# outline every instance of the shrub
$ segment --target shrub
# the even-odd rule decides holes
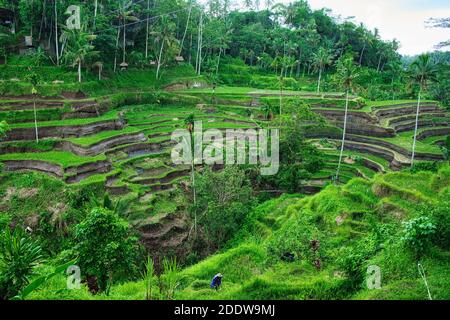
[[[432,219],[426,216],[420,216],[416,218],[403,223],[403,235],[401,239],[405,244],[405,245],[411,249],[415,252],[417,257],[419,257],[424,254],[428,250],[432,240],[436,232],[436,226],[433,222]]]
[[[317,240],[321,241],[322,237],[320,232],[310,220],[303,212],[292,218],[291,223],[285,223],[283,227],[279,231],[275,232],[268,242],[268,249],[269,255],[276,259],[285,259],[293,255],[296,259],[304,259],[312,262],[316,256],[311,247],[311,240]]]
[[[42,250],[39,244],[28,236],[23,230],[16,228],[13,233],[8,227],[5,227],[3,236],[0,239],[0,299],[7,299],[16,296],[22,288],[28,284],[30,278],[34,273],[34,269],[43,259]]]
[[[413,173],[416,173],[422,171],[426,171],[437,172],[438,170],[438,163],[436,162],[422,162],[418,163],[415,163],[411,169],[410,171]]]

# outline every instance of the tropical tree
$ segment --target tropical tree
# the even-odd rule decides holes
[[[41,77],[35,72],[31,72],[26,76],[26,80],[32,85],[32,89],[31,91],[33,98],[33,105],[34,117],[35,131],[35,135],[36,143],[39,143],[39,138],[37,120],[36,100],[36,96],[38,92],[38,88],[37,87],[40,81],[41,81]]]
[[[118,9],[116,12],[116,18],[119,23],[119,27],[117,28],[116,51],[114,62],[114,71],[116,71],[117,65],[117,53],[119,48],[120,30],[123,29],[123,37],[122,52],[123,54],[122,59],[122,63],[126,63],[126,44],[127,22],[136,22],[140,20],[134,15],[133,10],[129,10],[133,5],[133,0],[120,0],[118,5]]]
[[[438,71],[437,65],[431,60],[429,54],[423,54],[418,57],[411,66],[411,82],[419,86],[418,99],[417,105],[415,126],[413,144],[412,149],[411,166],[415,165],[414,164],[415,152],[419,119],[421,98],[421,95],[427,91],[429,83],[437,81],[437,77]]]
[[[17,227],[12,233],[8,225],[3,232],[0,242],[0,300],[11,298],[17,295],[21,289],[29,283],[30,278],[34,273],[34,269],[39,263],[43,261],[43,251],[39,244],[35,241],[22,230]]]
[[[159,79],[160,69],[163,64],[164,58],[163,52],[165,52],[167,56],[175,57],[175,54],[172,55],[177,47],[178,45],[178,40],[175,38],[174,33],[176,26],[167,16],[160,17],[160,22],[158,26],[155,31],[151,32],[154,37],[155,43],[159,45],[159,52],[157,56],[157,68],[156,79]]]
[[[374,43],[373,42],[372,34],[366,30],[362,24],[361,23],[360,30],[361,34],[360,36],[360,40],[363,41],[363,47],[360,54],[359,64],[361,67],[363,60],[364,54],[368,46],[370,46]]]
[[[75,239],[76,245],[75,249],[79,257],[80,268],[82,269],[87,277],[94,277],[97,281],[98,287],[103,291],[111,287],[114,276],[126,273],[127,274],[133,273],[135,267],[137,244],[137,239],[132,234],[128,223],[119,217],[117,213],[108,210],[103,208],[94,208],[81,223],[76,226],[75,231]]]
[[[184,122],[188,131],[189,131],[191,139],[191,177],[193,192],[193,197],[194,205],[196,202],[196,194],[195,181],[195,177],[194,156],[195,158],[194,151],[194,139],[193,134],[195,121],[195,117],[194,114],[191,114],[185,118]],[[195,234],[197,234],[197,219],[196,210],[194,213],[194,226]]]
[[[67,45],[64,57],[65,62],[73,67],[78,67],[78,80],[80,84],[82,81],[82,72],[81,74],[82,67],[88,60],[98,56],[99,52],[98,51],[94,51],[95,47],[90,43],[97,38],[95,37],[97,36],[88,34],[82,31],[68,30],[67,33]]]
[[[321,47],[322,48],[319,48],[318,52],[313,55],[313,63],[315,70],[319,72],[319,75],[317,89],[317,93],[320,93],[320,88],[322,73],[327,65],[331,65],[333,57],[331,53],[325,48]]]
[[[351,91],[355,89],[355,81],[359,77],[359,73],[352,56],[345,55],[338,61],[337,66],[336,80],[338,84],[345,92],[346,97],[345,110],[343,132],[339,160],[335,180],[337,182],[339,181],[339,177],[345,143],[348,115],[349,99],[349,95]]]

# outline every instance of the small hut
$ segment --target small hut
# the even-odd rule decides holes
[[[125,61],[123,62],[118,66],[120,66],[120,70],[122,71],[126,71],[127,70],[129,65]]]
[[[175,59],[175,61],[179,64],[183,63],[185,61],[184,57],[180,55],[181,56],[176,56]]]

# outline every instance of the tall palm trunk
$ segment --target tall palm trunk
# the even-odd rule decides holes
[[[422,92],[421,88],[419,91],[417,107],[416,114],[415,128],[414,135],[412,150],[411,165],[412,168],[414,164],[415,153],[417,137],[418,126],[420,110],[421,96],[421,90]]]
[[[117,30],[116,45],[115,55],[114,60],[114,73],[116,72],[117,68],[117,60],[118,50],[120,34],[120,26]]]
[[[280,117],[282,114],[282,106],[283,90],[283,79],[281,76],[280,81],[280,92],[279,101]]]
[[[55,14],[55,43],[56,55],[57,65],[59,65],[59,46],[58,41],[59,43],[58,36],[58,21],[57,4],[57,0],[55,0],[55,8],[54,6]]]
[[[164,39],[163,37],[161,47],[159,55],[158,62],[156,78],[157,79],[159,78],[159,74],[161,65],[162,56],[164,44]]]
[[[38,132],[37,119],[36,102],[36,98],[34,93],[33,96],[33,106],[34,114],[35,130],[35,135],[36,143],[39,143],[39,137]]]
[[[82,82],[81,69],[81,60],[79,60],[78,63],[78,80],[80,84]]]
[[[149,32],[149,14],[150,4],[150,0],[147,0],[147,14],[146,29],[146,33],[145,50],[145,58],[148,59],[148,54]]]
[[[190,21],[192,9],[192,4],[191,4],[189,9],[187,21],[185,29],[181,43],[180,48],[179,55],[183,54],[182,53],[184,44],[188,29]]]
[[[126,60],[126,22],[124,17],[123,35],[123,62],[127,61]]]
[[[363,57],[366,47],[366,43],[364,43],[364,45],[360,55],[359,65],[361,66],[362,64]]]
[[[320,91],[321,78],[322,74],[322,68],[320,68],[319,71],[319,76],[318,81],[317,92],[319,95]]]
[[[220,48],[219,52],[218,59],[216,67],[216,76],[218,75],[219,71],[220,64],[222,51],[222,48]]]
[[[343,134],[342,138],[341,147],[338,165],[336,175],[335,180],[336,184],[339,180],[339,177],[340,171],[343,155],[345,144],[346,133],[347,127],[348,105],[349,107],[349,90],[347,90],[346,97],[345,113],[344,120]]]

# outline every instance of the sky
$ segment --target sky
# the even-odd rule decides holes
[[[414,55],[429,51],[433,51],[436,44],[443,41],[450,39],[450,29],[444,29],[426,28],[425,21],[432,17],[450,17],[450,0],[308,0],[310,6],[314,9],[328,8],[332,10],[333,15],[339,15],[343,17],[355,17],[354,22],[358,23],[362,22],[370,29],[378,28],[382,39],[387,40],[397,39],[401,44],[399,51],[402,55]],[[289,3],[292,0],[278,0],[277,2]]]

